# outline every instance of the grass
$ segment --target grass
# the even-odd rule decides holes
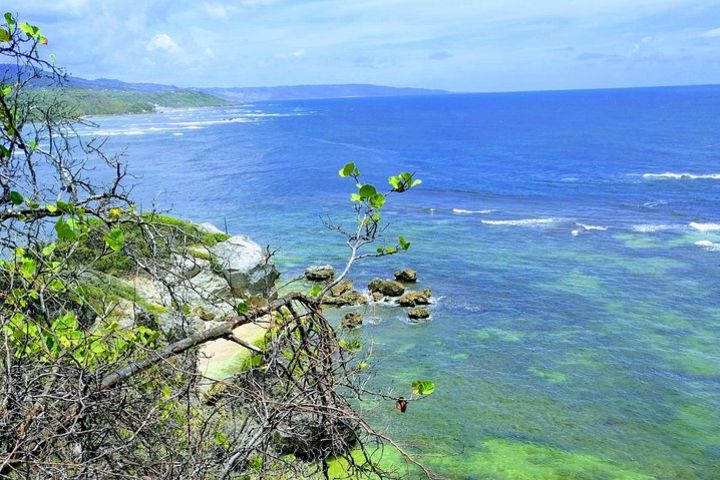
[[[98,271],[118,276],[130,273],[137,265],[127,253],[127,249],[140,258],[150,258],[154,256],[160,260],[169,259],[172,253],[186,253],[194,257],[208,260],[214,264],[214,258],[207,249],[231,237],[223,233],[210,233],[202,231],[196,224],[170,216],[149,213],[141,215],[141,219],[148,228],[144,229],[134,221],[122,222],[118,224],[122,231],[125,239],[125,249],[116,252],[106,249],[103,237],[108,232],[108,227],[98,219],[90,219],[85,240],[76,248],[72,255],[72,261],[81,264],[91,264]],[[157,240],[153,246],[147,231],[152,230],[153,237]]]

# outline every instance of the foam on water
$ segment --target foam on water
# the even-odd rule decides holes
[[[580,223],[576,223],[576,225],[582,228],[586,231],[607,231],[608,227],[604,226],[600,226],[590,225]]]
[[[483,224],[495,226],[527,226],[531,227],[536,226],[549,226],[564,221],[560,218],[549,217],[551,218],[533,218],[513,220],[480,220]]]
[[[666,231],[677,231],[686,229],[684,225],[672,224],[638,224],[632,226],[631,230],[638,233],[650,233]]]
[[[703,232],[707,232],[720,231],[720,223],[706,223],[692,222],[688,225],[694,229]]]
[[[662,205],[666,205],[667,203],[668,202],[662,200],[658,200],[656,201],[650,201],[643,203],[642,207],[649,208],[654,208]]]
[[[720,243],[716,243],[708,240],[701,240],[696,242],[695,241],[695,245],[703,248],[709,251],[720,251]]]
[[[668,172],[663,173],[648,173],[642,174],[643,178],[649,179],[684,180],[720,180],[720,173],[702,174],[680,173]]]
[[[462,214],[466,215],[475,214],[488,214],[493,212],[493,210],[470,210],[457,208],[453,208],[452,211],[455,214]]]

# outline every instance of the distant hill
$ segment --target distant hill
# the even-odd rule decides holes
[[[201,92],[186,90],[164,90],[156,91],[120,89],[114,88],[82,88],[72,87],[61,89],[46,87],[42,87],[35,90],[41,103],[49,104],[52,99],[60,99],[78,115],[106,115],[136,113],[151,113],[163,108],[182,108],[220,106],[233,104],[232,102]]]
[[[68,75],[65,84],[66,89],[63,93],[63,98],[81,114],[88,115],[134,113],[151,112],[160,107],[173,108],[226,105],[232,103],[256,102],[270,100],[317,99],[355,97],[400,96],[444,94],[448,91],[416,88],[405,88],[360,84],[310,85],[264,87],[188,88],[152,83],[133,83],[112,79],[101,78],[92,80]],[[50,76],[32,79],[31,86],[42,91],[42,98],[49,99],[55,95],[56,84]],[[15,65],[0,64],[0,82],[13,84],[18,77],[30,76],[30,72],[20,72]]]
[[[211,94],[230,101],[241,102],[254,102],[267,100],[318,99],[329,98],[360,97],[398,96],[445,94],[449,92],[442,90],[434,90],[418,88],[411,88],[380,86],[367,84],[335,84],[333,85],[309,85],[261,87],[199,88],[195,90]]]

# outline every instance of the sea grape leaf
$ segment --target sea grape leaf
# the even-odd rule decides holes
[[[435,391],[435,385],[432,381],[428,380],[416,380],[412,382],[411,388],[414,395],[429,395]]]
[[[110,230],[103,238],[106,245],[111,249],[116,252],[120,251],[123,247],[125,243],[124,233],[121,229],[116,227]]]

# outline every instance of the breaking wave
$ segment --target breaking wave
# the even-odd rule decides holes
[[[650,233],[666,231],[675,231],[684,229],[686,227],[684,225],[672,224],[640,224],[631,226],[631,230],[638,233]]]
[[[696,242],[695,241],[695,245],[705,249],[709,251],[720,251],[720,243],[715,243],[708,240],[701,240]]]
[[[495,226],[549,226],[557,223],[563,221],[563,219],[550,217],[552,218],[533,218],[529,219],[507,220],[480,220],[483,224]]]
[[[692,222],[688,225],[694,229],[701,232],[705,232],[720,231],[720,223],[706,223]]]
[[[586,231],[607,231],[609,227],[601,226],[589,225],[580,223],[576,223],[576,225],[580,227]]]
[[[493,212],[493,210],[469,210],[457,208],[453,208],[452,211],[455,214],[465,215],[476,214],[488,214]]]
[[[704,174],[676,173],[672,172],[667,172],[663,173],[648,173],[642,174],[643,178],[650,179],[682,180],[694,180],[698,179],[705,180],[720,180],[720,173]]]

